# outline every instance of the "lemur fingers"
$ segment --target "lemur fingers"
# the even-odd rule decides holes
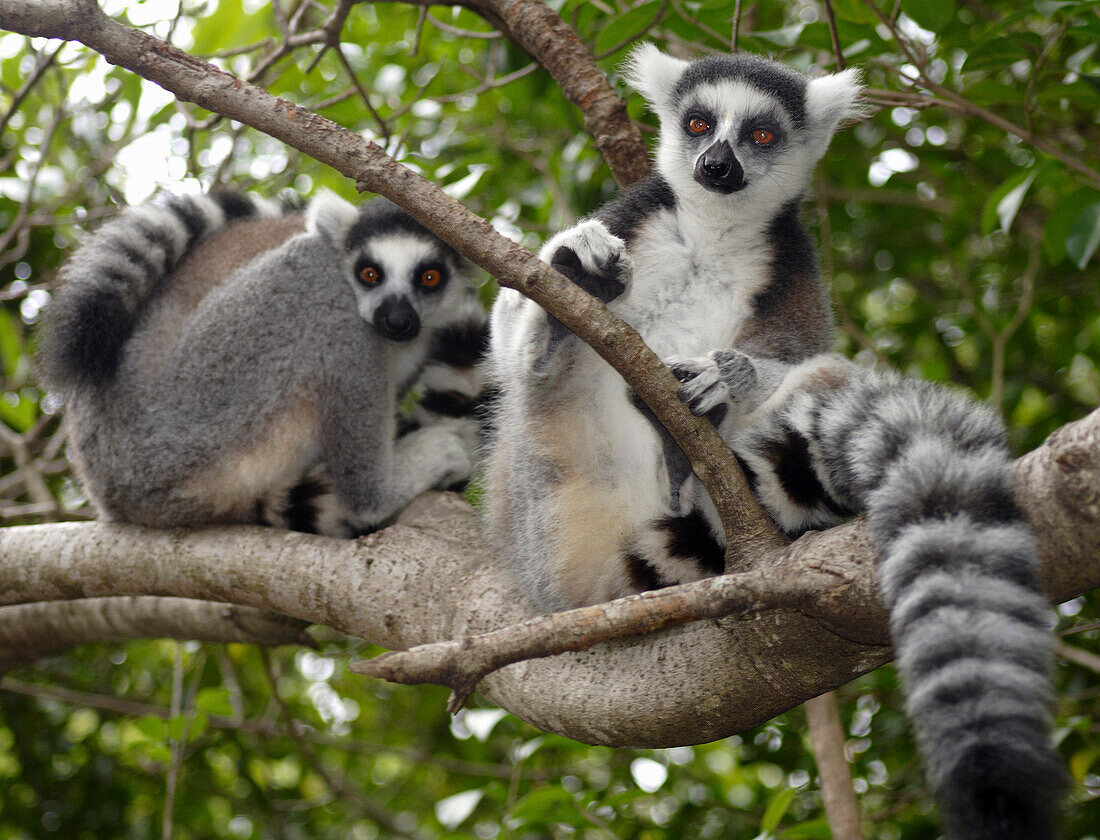
[[[717,424],[731,411],[736,415],[748,413],[755,405],[752,399],[757,390],[758,380],[755,364],[749,357],[735,350],[723,348],[698,357],[675,357],[668,360],[669,367],[682,384],[678,392],[679,398],[698,416],[706,416]]]
[[[541,251],[543,259],[548,259],[552,267],[583,289],[605,303],[612,301],[623,293],[633,274],[633,264],[626,252],[624,241],[610,233],[602,222],[589,220],[560,233],[551,239]]]

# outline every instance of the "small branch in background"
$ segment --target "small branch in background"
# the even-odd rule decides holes
[[[828,25],[833,50],[837,63],[838,70],[843,70],[847,67],[840,42],[836,20],[831,0],[823,0],[823,5]]]
[[[225,643],[234,642],[274,646],[290,644],[317,647],[305,629],[308,623],[267,611],[221,603],[170,597],[117,596],[63,601],[47,601],[0,607],[0,672],[65,652],[83,643],[119,641],[142,638],[173,638]]]
[[[1068,644],[1060,640],[1055,645],[1055,654],[1068,661],[1091,670],[1095,673],[1100,674],[1100,657],[1096,654]]]
[[[863,840],[859,803],[854,790],[851,768],[844,751],[845,735],[841,721],[835,692],[828,692],[804,703],[812,748],[821,782],[827,820],[830,827],[833,840]]]
[[[736,0],[733,14],[731,38],[731,52],[735,54],[738,50],[738,45],[739,29],[741,21],[742,0]],[[826,0],[826,4],[829,2]]]
[[[351,802],[373,821],[388,832],[390,836],[406,838],[410,840],[426,840],[419,832],[402,828],[386,809],[361,793],[357,786],[326,768],[311,746],[301,735],[298,724],[278,688],[278,678],[267,650],[260,650],[261,657],[272,697],[284,722],[284,730],[294,743],[299,754],[321,779],[334,795]]]
[[[182,732],[179,737],[169,735],[170,760],[167,771],[165,797],[162,819],[162,827],[161,836],[162,840],[171,840],[173,832],[173,819],[176,787],[178,778],[179,767],[182,761],[182,745],[184,740]],[[182,652],[180,645],[176,643],[173,668],[172,691],[170,705],[170,722],[179,719],[183,708],[183,675]]]

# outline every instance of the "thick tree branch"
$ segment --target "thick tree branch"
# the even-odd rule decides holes
[[[318,115],[252,85],[143,32],[121,25],[105,16],[93,0],[59,0],[52,2],[0,0],[0,28],[37,36],[77,40],[103,55],[109,62],[122,66],[165,88],[179,98],[254,127],[354,179],[358,189],[385,195],[504,285],[517,290],[549,311],[612,365],[651,408],[680,446],[714,501],[730,538],[727,566],[742,567],[756,544],[776,545],[782,540],[754,499],[735,458],[709,422],[690,413],[676,395],[679,383],[635,331],[591,297],[424,179],[386,155],[379,146]]]
[[[857,522],[820,534],[808,535],[787,548],[771,550],[751,571],[650,592],[604,604],[546,616],[481,635],[386,654],[352,667],[357,672],[407,684],[431,682],[450,686],[456,692],[451,706],[459,706],[481,679],[504,664],[583,649],[607,640],[691,621],[777,608],[795,608],[824,622],[845,637],[880,644],[889,643],[885,616],[875,588],[872,548],[860,545],[866,555],[858,569],[822,565],[819,552],[805,551],[806,544],[844,532],[854,538],[861,527]],[[1040,537],[1046,589],[1057,601],[1100,584],[1100,569],[1071,566],[1051,551],[1052,544],[1064,551],[1064,540],[1089,540],[1100,534],[1100,409],[1085,419],[1057,431],[1044,445],[1016,463],[1016,484],[1020,502]],[[1077,557],[1089,558],[1087,542],[1076,542]],[[1082,534],[1081,522],[1093,525]]]
[[[278,614],[230,604],[178,598],[129,597],[96,598],[68,601],[47,601],[0,607],[0,672],[43,658],[60,654],[86,642],[106,642],[145,638],[192,639],[209,642],[236,642],[275,646],[289,644],[317,646],[304,629],[307,623]]]
[[[243,604],[325,624],[391,649],[474,635],[533,617],[536,609],[523,599],[502,562],[494,562],[483,550],[476,515],[454,495],[438,494],[420,499],[389,529],[353,542],[248,527],[161,531],[98,522],[0,528],[0,604],[124,594],[173,595]],[[664,746],[713,740],[760,723],[890,660],[885,621],[876,591],[874,550],[862,521],[807,535],[786,549],[768,554],[758,569],[796,588],[800,579],[837,579],[818,596],[791,608],[753,612],[741,618],[697,622],[664,629],[645,637],[613,639],[583,651],[515,663],[486,676],[477,687],[480,693],[542,729],[587,742],[613,745]],[[1076,596],[1100,584],[1100,565],[1094,549],[1100,541],[1100,411],[1055,432],[1045,445],[1016,462],[1018,496],[1039,537],[1046,589],[1056,601]]]

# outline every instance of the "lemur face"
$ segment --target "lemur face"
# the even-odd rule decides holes
[[[383,199],[372,200],[358,208],[331,193],[321,192],[311,203],[307,212],[307,229],[324,237],[341,255],[344,274],[354,294],[358,313],[381,337],[394,342],[410,342],[418,336],[423,325],[434,325],[436,313],[447,313],[452,298],[462,293],[461,276],[465,263],[442,242],[393,204]]]
[[[409,233],[394,233],[370,238],[357,248],[354,259],[347,264],[351,267],[350,278],[360,316],[384,338],[397,342],[411,341],[418,335],[424,320],[430,320],[432,313],[446,297],[454,271],[453,263],[441,252],[437,243]]]
[[[738,192],[774,174],[773,170],[786,157],[795,138],[796,128],[790,115],[775,99],[744,83],[732,82],[700,85],[689,91],[675,115],[676,129],[671,137],[662,136],[662,160],[666,165],[672,162],[679,171],[690,172],[695,182],[705,190],[724,195]]]
[[[662,124],[656,166],[681,200],[705,200],[705,196],[730,196],[729,200],[759,205],[783,204],[805,191],[814,164],[823,154],[839,120],[859,115],[859,73],[853,70],[812,80],[776,62],[745,54],[710,56],[691,62],[673,58],[646,44],[635,50],[625,70],[628,81],[649,100]]]

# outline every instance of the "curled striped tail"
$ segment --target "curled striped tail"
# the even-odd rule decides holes
[[[1038,559],[1035,541],[1013,497],[1010,462],[1001,425],[989,410],[949,391],[898,378],[873,377],[846,387],[799,412],[802,426],[824,455],[822,477],[840,497],[864,509],[881,554],[880,578],[908,706],[929,779],[935,789],[946,835],[953,840],[1044,840],[1054,837],[1056,806],[1064,775],[1050,742],[1051,609],[1038,587]]]
[[[134,329],[146,301],[200,239],[240,218],[281,216],[291,209],[290,204],[226,191],[205,196],[174,196],[157,203],[132,207],[98,229],[67,261],[60,271],[62,282],[46,314],[38,359],[49,385],[63,391],[102,387],[109,382],[120,364],[123,348]]]

